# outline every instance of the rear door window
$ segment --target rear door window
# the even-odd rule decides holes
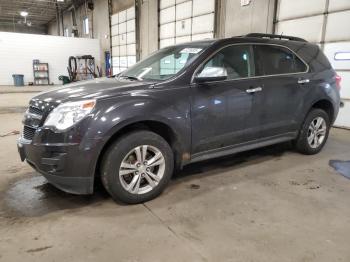
[[[292,52],[288,49],[283,47],[271,45],[255,45],[254,48],[255,55],[256,73],[257,76],[272,75],[287,74],[304,72],[308,69],[304,62],[300,59]]]

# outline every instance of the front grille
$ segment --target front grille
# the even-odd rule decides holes
[[[28,112],[34,114],[42,116],[43,115],[43,111],[39,108],[31,106],[30,106],[28,110]]]
[[[38,127],[41,127],[45,121],[45,119],[47,116],[50,110],[49,109],[53,106],[48,103],[44,103],[41,101],[34,101],[36,102],[31,102],[29,107],[26,112],[24,116],[23,122],[24,126],[22,136],[25,139],[29,140],[33,140],[34,135]]]
[[[37,129],[28,126],[24,126],[23,131],[23,135],[22,133],[23,138],[27,139],[28,140],[32,140],[34,136],[34,134],[36,130]]]

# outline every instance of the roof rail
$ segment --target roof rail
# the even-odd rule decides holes
[[[247,34],[246,37],[267,38],[276,39],[280,39],[280,40],[284,39],[289,40],[303,42],[307,42],[306,40],[298,37],[289,36],[285,35],[268,34],[258,33],[249,33],[251,34]]]

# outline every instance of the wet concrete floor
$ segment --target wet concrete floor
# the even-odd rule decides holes
[[[26,164],[20,162],[16,149],[16,136],[0,137],[0,261],[270,261],[350,261],[350,180],[338,174],[329,164],[330,159],[350,160],[350,131],[333,129],[326,147],[318,156],[304,156],[294,152],[288,143],[269,147],[191,165],[175,175],[166,191],[158,198],[145,204],[128,206],[113,202],[101,186],[97,186],[96,192],[90,196],[77,196],[64,193],[52,186]],[[0,135],[21,128],[21,113],[0,114],[0,121],[7,124],[0,126]]]

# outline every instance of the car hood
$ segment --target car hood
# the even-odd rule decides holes
[[[78,82],[65,85],[61,87],[52,89],[48,91],[43,92],[39,94],[32,99],[32,102],[41,101],[50,102],[50,104],[59,104],[65,102],[69,102],[81,100],[106,98],[114,96],[123,95],[129,95],[132,93],[139,91],[144,91],[153,87],[154,82],[145,81],[123,80],[125,79],[119,80],[116,78],[98,78],[93,80],[83,81]]]

